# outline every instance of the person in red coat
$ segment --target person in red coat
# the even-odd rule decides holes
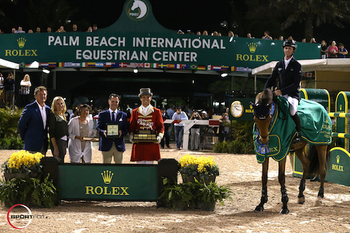
[[[161,142],[164,132],[164,127],[163,120],[160,109],[154,107],[150,104],[153,94],[149,88],[141,88],[140,91],[139,97],[141,101],[141,106],[133,110],[131,114],[130,121],[129,131],[130,135],[130,141],[133,143],[132,148],[131,157],[131,161],[135,161],[139,164],[151,164],[155,161],[160,160],[160,150],[159,143]],[[139,132],[139,130],[145,130],[154,134],[155,134],[155,138],[154,142],[141,142],[140,140],[136,141],[134,138],[134,134]]]

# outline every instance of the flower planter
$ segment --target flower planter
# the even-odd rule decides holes
[[[185,204],[184,204],[182,200],[174,200],[172,203],[172,208],[175,210],[179,211],[183,211],[188,209],[188,206]]]
[[[204,211],[214,211],[215,209],[215,207],[216,203],[214,202],[198,202],[197,204],[198,208]]]
[[[199,182],[200,180],[199,176],[189,176],[185,174],[181,173],[181,178],[182,176],[183,183],[194,182],[195,182],[195,177]]]
[[[197,181],[201,183],[206,183],[204,184],[209,185],[211,181],[212,182],[214,183],[216,179],[216,175],[197,176],[188,176],[185,174],[181,173],[182,178],[183,182],[183,183],[194,182],[195,182],[195,179],[197,179]]]
[[[208,185],[212,182],[215,183],[216,177],[216,175],[207,175],[209,176],[204,176],[200,178],[200,182],[203,182],[203,180],[205,184]]]
[[[33,177],[37,177],[37,173],[30,174],[30,175],[23,173],[10,173],[6,172],[4,173],[5,181],[11,180],[13,178],[19,178],[24,179]]]

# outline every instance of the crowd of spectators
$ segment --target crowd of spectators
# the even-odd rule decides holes
[[[67,31],[66,31],[64,26],[62,25],[55,31],[54,32],[50,26],[49,25],[46,29],[47,34],[48,33],[57,32],[84,32],[79,30],[78,31],[78,26],[77,24],[73,24],[71,29]],[[23,30],[24,29],[20,26],[16,29],[17,28],[13,28],[11,29],[11,33],[34,33],[34,30],[29,28],[27,32]],[[97,24],[93,24],[93,26],[89,26],[86,31],[87,32],[94,32],[98,30]],[[35,33],[39,33],[43,32],[40,27],[36,27],[35,32]],[[4,33],[5,32],[0,29],[0,34]]]
[[[350,57],[348,54],[348,50],[345,47],[343,43],[339,43],[338,47],[335,41],[328,41],[328,46],[324,39],[323,41],[322,39],[321,46],[321,58],[346,58]],[[268,40],[279,40],[283,41],[284,40],[284,36],[283,35],[277,36],[279,37],[274,38],[269,35],[269,31],[264,31],[264,33],[261,39]],[[190,30],[187,30],[186,33],[181,30],[178,30],[177,33],[180,34],[188,34],[205,35],[209,35],[207,30],[202,31],[204,32],[198,31],[195,33]],[[240,37],[232,31],[228,31],[227,36],[230,37]],[[222,36],[222,34],[216,31],[213,31],[210,35],[212,36]],[[247,38],[254,39],[254,38],[250,32],[248,32],[246,36]],[[310,38],[312,39],[308,42],[310,43],[318,43],[315,38]],[[307,43],[307,39],[303,38],[300,42]],[[295,40],[296,41],[291,35],[287,39]]]

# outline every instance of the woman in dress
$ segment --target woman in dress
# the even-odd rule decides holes
[[[64,163],[64,159],[67,151],[67,143],[69,134],[68,133],[68,123],[65,114],[66,110],[66,106],[65,102],[63,98],[57,95],[53,100],[51,107],[51,111],[49,119],[50,146],[53,156],[58,159],[60,163]]]
[[[88,138],[92,136],[93,128],[93,119],[90,113],[90,106],[86,104],[83,104],[79,106],[80,115],[71,119],[68,125],[69,137],[70,139],[68,145],[68,149],[71,163],[80,163],[81,160],[83,164],[84,163],[90,163],[92,155],[92,145],[91,140],[87,140],[83,138]]]
[[[30,76],[27,74],[26,73],[22,81],[21,79],[20,86],[20,91],[19,91],[21,99],[21,105],[22,107],[26,106],[29,102],[30,88],[31,87]]]

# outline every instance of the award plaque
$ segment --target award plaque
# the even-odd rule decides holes
[[[83,140],[88,141],[95,142],[99,141],[99,135],[97,130],[95,129],[90,129],[89,132],[89,136],[85,137],[84,135]]]
[[[138,130],[140,131],[136,131],[133,136],[133,141],[137,143],[138,142],[157,142],[157,137],[155,132],[150,130]]]
[[[107,138],[119,138],[119,127],[117,123],[107,123],[107,135],[106,133]]]

